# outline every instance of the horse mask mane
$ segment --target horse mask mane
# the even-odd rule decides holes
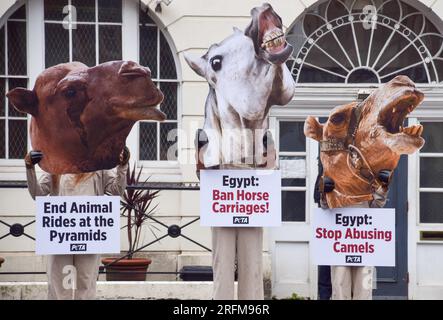
[[[32,148],[41,151],[45,157],[38,163],[44,171],[54,174],[80,173],[113,168],[118,164],[120,153],[124,146],[126,138],[136,121],[149,119],[161,121],[165,119],[166,115],[155,107],[163,100],[163,93],[152,83],[150,69],[131,61],[112,61],[89,68],[78,62],[60,64],[46,69],[38,76],[33,91],[17,87],[6,94],[17,111],[32,114],[30,133]]]
[[[185,54],[185,58],[190,67],[199,75],[205,78],[209,85],[209,93],[206,101],[204,129],[208,142],[203,153],[203,162],[205,167],[210,167],[222,164],[243,164],[254,166],[263,162],[263,138],[268,128],[268,116],[270,107],[274,105],[286,105],[293,97],[295,85],[293,78],[285,63],[292,53],[293,47],[286,42],[281,19],[268,3],[251,10],[252,19],[244,32],[234,27],[234,33],[219,43],[212,45],[202,57],[195,57]]]

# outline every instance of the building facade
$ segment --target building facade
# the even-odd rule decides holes
[[[418,153],[402,159],[395,175],[388,206],[397,209],[397,264],[395,268],[378,268],[377,297],[421,299],[426,298],[443,299],[443,215],[440,205],[443,189],[443,2],[430,0],[272,0],[270,2],[283,19],[288,40],[295,48],[288,65],[297,84],[295,97],[288,106],[272,108],[270,122],[278,150],[279,165],[282,170],[282,205],[283,227],[266,230],[264,249],[265,278],[273,295],[280,298],[295,294],[313,298],[317,297],[317,266],[312,263],[309,247],[311,216],[316,205],[313,200],[313,188],[318,172],[318,144],[303,136],[303,123],[307,115],[324,118],[334,106],[356,100],[359,93],[365,93],[400,74],[406,74],[426,93],[425,101],[408,118],[409,123],[424,123],[426,146]],[[207,84],[186,65],[183,56],[185,52],[201,56],[213,42],[220,41],[230,34],[233,26],[243,29],[250,20],[249,10],[263,1],[174,0],[168,6],[163,2],[161,12],[155,12],[156,1],[118,0],[21,0],[1,2],[0,11],[0,181],[25,181],[24,155],[31,148],[28,134],[29,118],[16,112],[8,102],[5,93],[17,86],[32,88],[36,78],[43,69],[61,62],[80,61],[90,66],[111,60],[133,60],[150,67],[154,81],[165,94],[165,100],[160,107],[169,117],[164,123],[144,121],[135,126],[127,140],[134,162],[152,182],[196,183],[193,136],[203,121]],[[181,238],[165,238],[143,253],[153,258],[152,270],[175,271],[187,264],[210,265],[210,254],[192,241]],[[156,216],[167,225],[185,225],[199,216],[199,196],[197,191],[161,190]],[[8,237],[0,239],[0,256],[7,258],[0,271],[45,271],[44,259],[34,255],[34,241],[26,237]],[[25,188],[1,188],[0,193],[0,220],[10,225],[16,223],[26,224],[32,221],[35,207]],[[211,245],[209,229],[193,223],[182,230],[190,238],[207,247]],[[163,232],[161,224],[154,228],[146,226],[143,243],[147,243]],[[16,276],[0,275],[0,281],[40,280],[40,275]],[[0,237],[10,230],[3,222],[0,226]],[[151,276],[156,280],[171,279],[171,276]],[[31,224],[26,231],[33,236]]]

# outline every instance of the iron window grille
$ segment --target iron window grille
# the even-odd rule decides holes
[[[0,158],[5,159],[19,159],[23,158],[27,150],[27,129],[28,123],[26,114],[17,111],[8,100],[4,94],[16,87],[27,87],[28,83],[27,66],[27,38],[26,27],[27,29],[26,5],[22,5],[10,16],[6,22],[0,29],[0,112]]]

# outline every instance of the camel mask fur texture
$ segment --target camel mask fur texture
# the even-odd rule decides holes
[[[203,57],[193,57],[185,55],[186,61],[193,70],[208,81],[210,89],[206,102],[204,130],[208,137],[209,143],[203,155],[203,160],[205,167],[215,166],[221,164],[247,164],[260,163],[263,152],[263,136],[268,127],[268,118],[269,110],[272,105],[286,105],[293,97],[295,85],[293,78],[285,63],[294,50],[286,41],[282,28],[282,20],[268,3],[251,10],[252,20],[244,32],[234,28],[234,33],[219,43],[212,45]]]
[[[333,208],[355,205],[365,201],[371,201],[371,195],[374,191],[374,184],[370,183],[371,175],[367,173],[371,170],[376,178],[383,171],[394,171],[398,164],[401,155],[414,153],[422,147],[425,141],[421,136],[423,128],[420,124],[404,128],[403,124],[406,118],[422,101],[424,97],[423,93],[416,89],[415,85],[407,76],[398,76],[389,82],[380,86],[364,101],[359,106],[361,114],[360,119],[355,128],[355,136],[349,148],[346,144],[349,139],[349,128],[353,114],[358,103],[352,103],[334,108],[331,112],[326,123],[320,124],[314,117],[308,117],[305,123],[304,132],[306,136],[316,140],[330,148],[330,150],[322,150],[320,156],[324,171],[324,177],[329,177],[334,181],[335,187],[333,191],[324,193],[328,207]],[[343,150],[335,150],[340,148],[342,141],[345,146]],[[384,191],[387,195],[387,185]]]
[[[39,165],[45,171],[53,174],[80,173],[113,168],[118,164],[120,151],[124,148],[126,138],[136,121],[151,119],[161,121],[165,119],[166,115],[154,107],[163,101],[163,93],[152,83],[150,69],[131,61],[112,61],[89,68],[78,62],[60,64],[44,70],[37,78],[34,89],[16,88],[7,93],[8,98],[18,111],[31,114],[30,136],[33,149],[41,151],[44,156]]]

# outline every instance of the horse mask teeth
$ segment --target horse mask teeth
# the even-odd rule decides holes
[[[8,92],[7,96],[17,110],[32,115],[30,134],[33,149],[44,153],[39,165],[44,171],[54,174],[79,173],[114,168],[119,162],[119,155],[125,144],[126,137],[137,120],[147,119],[160,121],[165,119],[166,115],[154,107],[163,101],[163,95],[150,79],[150,70],[131,61],[112,61],[90,68],[81,63],[76,62],[60,64],[47,69],[40,74],[32,91],[24,88],[16,88]]]
[[[271,5],[266,3],[259,7],[257,7],[251,10],[252,20],[251,22],[245,31],[245,35],[249,37],[253,40],[255,49],[257,55],[274,64],[281,64],[289,58],[293,51],[293,47],[287,43],[283,30],[282,20],[273,9]]]

